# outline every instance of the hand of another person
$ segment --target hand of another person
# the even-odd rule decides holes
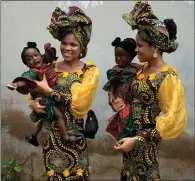
[[[117,98],[113,100],[112,101],[111,103],[113,111],[118,112],[122,110],[125,106],[125,103],[123,99]]]
[[[35,100],[31,100],[30,105],[29,105],[32,110],[33,110],[38,114],[45,114],[46,112],[46,106],[41,105],[42,99],[41,97],[37,98]]]
[[[44,48],[45,50],[51,47],[51,43],[46,43],[44,46]]]
[[[126,137],[128,138],[124,138],[120,140],[115,144],[117,145],[114,145],[114,148],[117,150],[125,152],[129,152],[130,151],[134,148],[135,144],[135,138],[131,137]]]
[[[36,81],[37,85],[35,89],[33,90],[40,93],[48,94],[52,92],[52,89],[49,87],[45,74],[43,76],[43,80],[41,81]]]

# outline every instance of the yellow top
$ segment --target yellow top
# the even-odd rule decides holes
[[[138,71],[136,79],[132,82],[131,91],[134,99],[132,102],[133,119],[137,130],[136,138],[141,141],[150,141],[157,138],[159,132],[161,139],[168,139],[175,138],[181,134],[184,130],[186,126],[187,116],[185,105],[184,90],[183,86],[181,82],[177,76],[177,72],[176,68],[165,65],[159,73],[153,73],[149,75],[144,75],[143,70],[144,66]],[[148,123],[156,126],[155,128],[143,129],[140,132],[139,124],[144,128]],[[137,104],[133,101],[135,100],[141,103]],[[159,115],[160,111],[162,114]]]
[[[158,99],[160,108],[163,113],[164,114],[157,117],[156,118],[156,128],[159,132],[162,138],[165,139],[175,138],[183,132],[186,126],[187,116],[185,106],[184,89],[182,84],[180,80],[175,76],[171,74],[168,74],[163,81],[158,91]]]
[[[86,115],[90,108],[95,94],[99,78],[99,69],[96,67],[90,67],[85,73],[81,83],[76,82],[72,84],[71,89],[72,99],[70,107],[70,111],[74,117],[75,117],[78,119],[82,118]]]
[[[32,98],[30,94],[30,93],[26,95],[26,99],[29,103],[30,100],[32,100]]]
[[[71,113],[75,118],[80,119],[84,117],[88,112],[91,106],[95,95],[98,82],[99,78],[99,70],[97,67],[93,66],[88,68],[83,76],[81,83],[76,82],[72,84],[71,89],[71,98],[70,111]],[[29,93],[26,97],[27,101],[31,101],[31,97]],[[86,65],[88,66],[93,65],[92,62],[87,62]],[[77,75],[79,76],[83,73],[81,71],[77,71]],[[63,74],[63,77],[67,77],[69,75],[64,76],[65,72]]]

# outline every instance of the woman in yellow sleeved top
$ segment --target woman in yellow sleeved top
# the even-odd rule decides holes
[[[86,140],[83,133],[83,118],[89,110],[93,100],[98,82],[99,72],[98,68],[91,62],[84,63],[79,59],[85,57],[87,52],[87,46],[90,40],[92,23],[89,17],[87,17],[83,11],[77,7],[70,7],[68,15],[59,8],[56,8],[52,15],[51,22],[48,28],[53,37],[61,42],[60,49],[64,60],[55,64],[55,69],[58,73],[58,76],[54,91],[49,87],[45,78],[41,82],[37,82],[36,92],[37,91],[51,96],[52,100],[55,102],[66,117],[67,122],[66,123],[67,130],[69,134],[77,136],[81,139],[72,144],[69,144],[61,140],[60,131],[54,119],[49,122],[43,122],[43,125],[39,135],[40,144],[43,148],[44,163],[48,179],[49,180],[89,180],[90,170],[88,159],[88,156]],[[38,113],[45,113],[45,106],[39,104],[40,98],[30,102],[30,107]]]
[[[142,65],[131,85],[130,93],[132,97],[131,102],[132,119],[135,130],[133,137],[125,138],[118,141],[114,147],[116,149],[124,152],[123,159],[123,163],[121,175],[121,180],[141,180],[145,181],[154,180],[160,180],[158,157],[159,153],[158,154],[161,139],[167,139],[176,138],[184,129],[186,125],[186,114],[184,96],[184,89],[181,82],[177,76],[176,69],[166,64],[162,57],[163,52],[171,53],[177,49],[178,45],[176,38],[177,27],[175,23],[172,19],[167,19],[162,22],[152,13],[151,6],[146,2],[137,2],[133,10],[129,13],[122,15],[125,21],[132,26],[132,29],[138,29],[138,32],[136,36],[136,51],[139,59]],[[114,110],[119,111],[123,105],[123,100],[115,100],[114,104],[112,105]]]

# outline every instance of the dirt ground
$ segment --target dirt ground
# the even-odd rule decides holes
[[[42,180],[45,178],[41,177],[43,170],[43,165],[41,148],[36,148],[27,144],[23,138],[35,129],[35,127],[22,112],[18,111],[9,111],[2,121],[1,151],[1,160],[2,164],[6,162],[9,157],[14,156],[23,166],[22,176],[23,180]],[[164,180],[195,180],[194,169],[194,137],[185,132],[176,139],[171,140],[167,141],[163,141],[161,146],[160,153],[160,166],[161,178]],[[113,149],[113,145],[114,141],[110,136],[99,136],[94,140],[88,140],[88,145],[90,164],[92,168],[91,180],[120,180],[120,170],[122,163],[122,155],[118,153]],[[32,172],[32,175],[29,175],[29,172]]]

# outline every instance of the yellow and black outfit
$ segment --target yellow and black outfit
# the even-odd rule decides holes
[[[43,126],[40,132],[39,136],[40,144],[43,148],[43,151],[45,168],[47,172],[48,180],[89,180],[90,169],[89,166],[87,148],[86,140],[83,134],[83,125],[84,121],[83,118],[88,112],[93,100],[95,93],[98,81],[99,71],[97,67],[88,62],[88,63],[84,65],[83,69],[78,71],[74,73],[62,72],[58,72],[58,77],[56,83],[56,89],[51,94],[51,98],[56,102],[63,113],[66,117],[67,123],[67,131],[68,133],[80,136],[84,139],[78,141],[74,144],[69,145],[64,143],[61,139],[60,132],[55,120],[51,120],[50,122],[43,122]]]
[[[132,96],[131,108],[134,128],[135,147],[129,152],[123,154],[123,163],[121,175],[121,180],[131,181],[135,180],[142,181],[149,181],[160,180],[159,166],[158,159],[161,139],[167,139],[176,138],[185,129],[187,117],[185,106],[184,93],[184,88],[176,73],[176,69],[165,65],[159,73],[146,76],[142,73],[146,64],[144,64],[137,73],[136,77],[132,82],[130,91]],[[123,17],[128,24],[131,25],[132,29],[138,29],[139,34],[141,35],[143,39],[157,46],[164,52],[172,52],[177,49],[178,44],[174,39],[170,39],[168,31],[164,23],[159,21],[156,16],[152,14],[151,6],[146,2],[137,2],[133,10],[129,13],[124,14]]]
[[[50,95],[51,99],[57,104],[59,108],[66,118],[67,133],[80,136],[82,139],[77,141],[73,144],[64,143],[61,139],[60,132],[55,120],[44,122],[41,130],[39,134],[40,145],[43,147],[43,152],[45,169],[47,174],[48,180],[89,180],[90,170],[88,159],[88,156],[86,140],[83,134],[83,126],[84,122],[83,118],[88,112],[92,103],[98,83],[99,71],[97,67],[91,62],[87,62],[83,68],[73,73],[63,72],[59,72],[55,67],[55,71],[59,73],[56,81],[55,88]],[[90,41],[92,24],[91,20],[85,14],[82,10],[77,7],[70,7],[68,15],[59,8],[56,8],[52,15],[51,22],[47,28],[54,38],[62,41],[66,34],[72,32],[77,38],[81,45],[82,52],[79,58],[85,57],[87,52],[87,45]]]
[[[132,102],[132,113],[135,131],[134,135],[136,140],[135,148],[128,153],[124,153],[123,162],[123,167],[121,175],[121,180],[151,180],[160,179],[159,171],[158,156],[158,152],[160,144],[161,139],[168,139],[177,137],[184,129],[186,125],[186,114],[184,96],[184,90],[180,80],[178,79],[175,68],[168,67],[163,67],[160,73],[156,74],[152,74],[148,76],[144,76],[142,73],[144,65],[138,72],[136,78],[133,82],[131,86]],[[159,115],[161,111],[164,114]]]

